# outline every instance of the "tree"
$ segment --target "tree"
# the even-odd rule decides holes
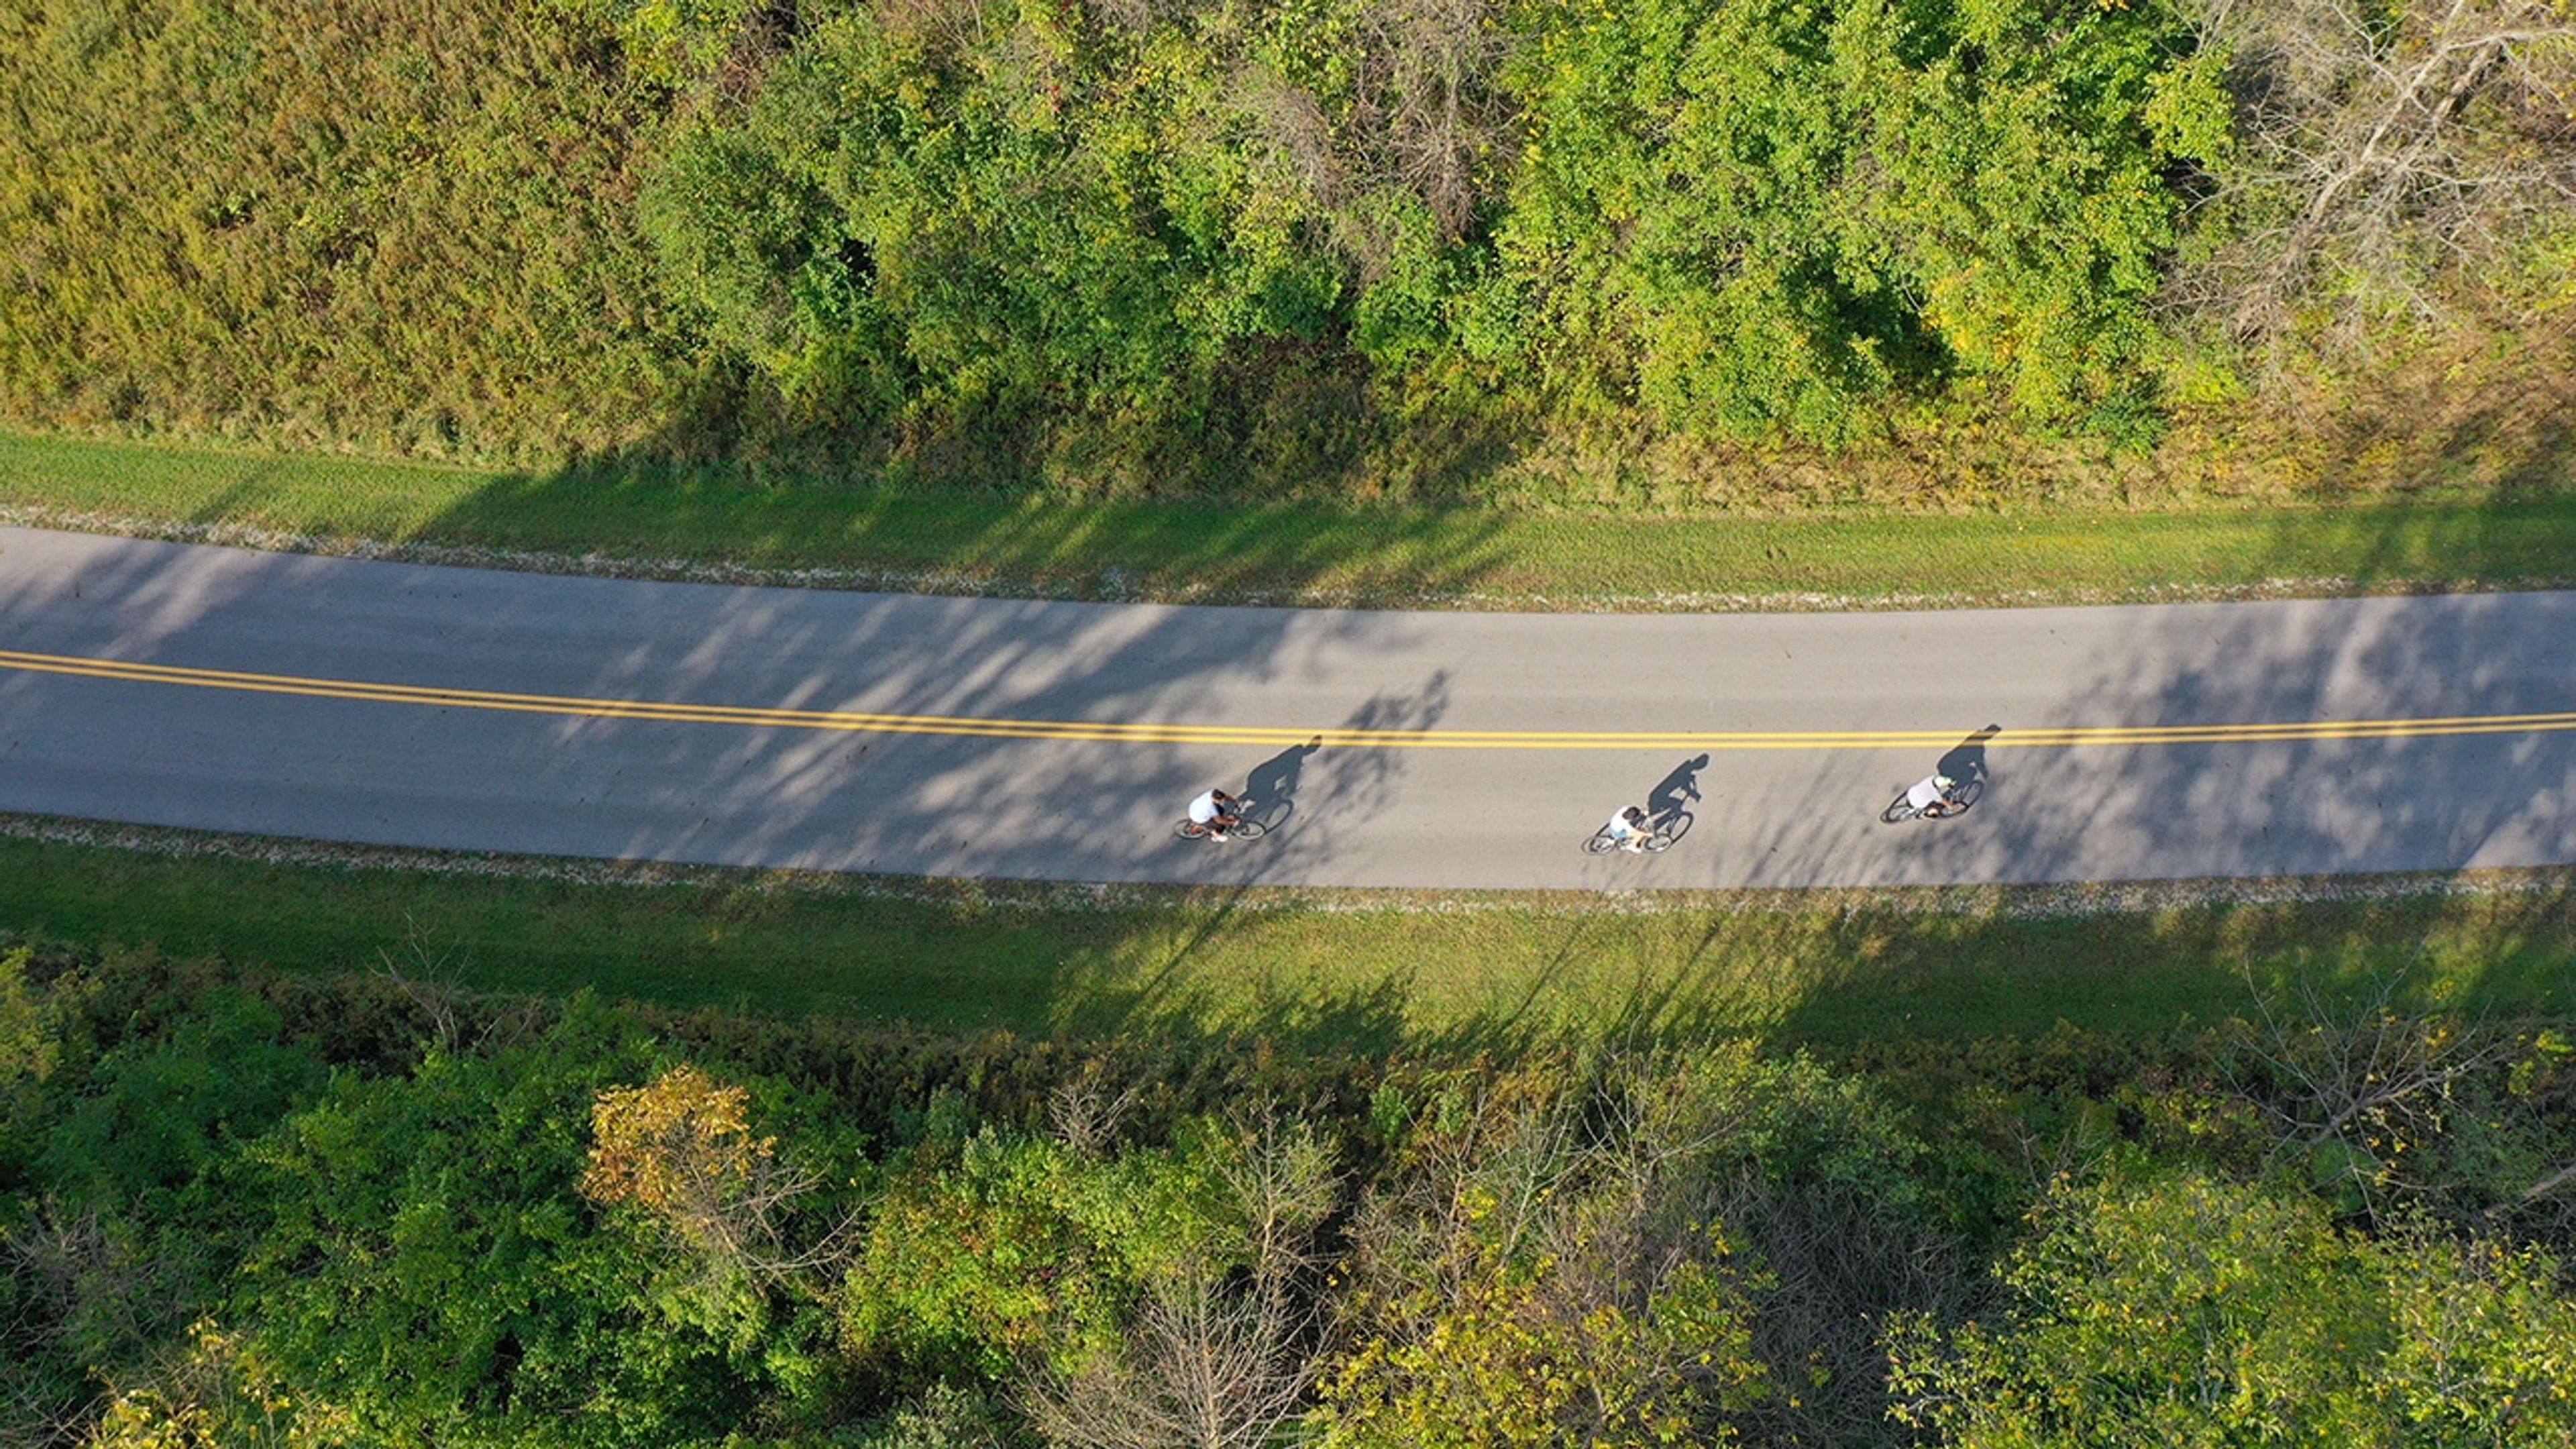
[[[2181,202],[2162,177],[2192,136],[2167,122],[2210,77],[2179,62],[2188,40],[2162,8],[2014,0],[1955,8],[1884,0],[1640,0],[1616,9],[1540,8],[1513,73],[1530,131],[1494,241],[1508,282],[1552,341],[1527,343],[1565,382],[1644,402],[1665,425],[1705,431],[1847,437],[1863,410],[1897,389],[1926,393],[1960,372],[1986,381],[2038,416],[2062,416],[2134,385],[2154,331],[2146,313]]]
[[[1762,1368],[1749,1352],[1749,1279],[1714,1232],[1674,1261],[1642,1264],[1622,1250],[1618,1225],[1566,1222],[1550,1233],[1561,1252],[1514,1255],[1494,1241],[1470,1243],[1448,1272],[1456,1296],[1395,1306],[1428,1320],[1418,1337],[1367,1339],[1326,1384],[1325,1444],[1339,1446],[1548,1446],[1572,1442],[1600,1446],[1732,1442],[1733,1432],[1713,1415],[1759,1394]]]
[[[2233,145],[2203,152],[2212,183],[2195,230],[2199,239],[2176,278],[2172,300],[2241,342],[2276,342],[2322,315],[2328,339],[2352,346],[2378,318],[2433,319],[2444,313],[2441,280],[2480,267],[2535,231],[2576,222],[2576,130],[2569,125],[2569,91],[2576,86],[2576,11],[2560,0],[2185,0],[2184,6],[2235,100]]]
[[[2391,972],[2370,994],[2340,1009],[2309,988],[2285,1005],[2259,993],[2248,1045],[2255,1069],[2238,1094],[2268,1118],[2284,1153],[2302,1162],[2318,1186],[2337,1195],[2351,1210],[2414,1210],[2433,1191],[2424,1164],[2440,1162],[2439,1147],[2464,1098],[2514,1046],[2510,1039],[2485,1025],[2399,1011],[2394,997],[2402,978]],[[2434,1169],[2453,1190],[2473,1187],[2448,1163]]]
[[[63,1092],[34,1166],[45,1192],[0,1226],[0,1246],[13,1278],[44,1306],[20,1321],[42,1342],[29,1360],[66,1359],[102,1383],[119,1384],[147,1376],[156,1357],[216,1298],[260,1229],[265,1203],[242,1188],[239,1160],[247,1147],[323,1090],[327,1072],[309,1045],[288,1039],[276,1008],[240,990],[219,985],[91,1060],[78,1090]]]
[[[1034,1378],[1025,1394],[1033,1420],[1050,1444],[1066,1449],[1264,1449],[1302,1408],[1312,1380],[1319,1283],[1313,1236],[1339,1202],[1331,1152],[1312,1130],[1262,1109],[1224,1134],[1206,1133],[1198,1150],[1212,1158],[1224,1210],[1197,1240],[1179,1243],[1146,1273],[1139,1298],[1104,1346],[1069,1365],[1051,1365]]]
[[[726,348],[820,421],[906,417],[927,430],[1027,417],[1088,415],[1184,429],[1206,412],[1214,377],[1244,347],[1319,338],[1339,305],[1340,271],[1309,235],[1311,176],[1263,140],[1260,106],[1229,82],[1240,57],[1223,16],[1135,28],[1097,24],[1077,6],[963,4],[852,10],[815,23],[740,115],[711,119],[674,152],[647,195],[669,285]]]
[[[2554,1263],[2536,1252],[2406,1231],[2372,1239],[2334,1225],[2318,1202],[2188,1175],[2059,1187],[2036,1214],[2037,1231],[1999,1270],[2009,1303],[1998,1318],[1942,1329],[1919,1315],[1894,1326],[1898,1418],[1963,1449],[2040,1449],[2120,1443],[2221,1446],[2285,1443],[2375,1445],[2565,1445],[2576,1426],[2576,1306],[2556,1284]]]
[[[780,1221],[783,1210],[816,1187],[816,1178],[785,1167],[776,1154],[776,1138],[751,1136],[744,1088],[720,1084],[694,1065],[681,1064],[639,1087],[607,1089],[597,1094],[592,1107],[592,1143],[580,1182],[581,1193],[598,1203],[634,1205],[671,1229],[720,1269],[784,1280],[831,1260],[831,1243],[791,1251]]]
[[[888,1162],[855,1242],[838,1298],[846,1347],[875,1377],[907,1390],[936,1380],[1002,1386],[1027,1375],[1072,1374],[1096,1355],[1113,1350],[1124,1313],[1148,1284],[1174,1274],[1227,1234],[1228,1198],[1215,1158],[1199,1144],[1096,1158],[1048,1140],[990,1125],[960,1139],[929,1138]]]
[[[1709,1213],[1732,1164],[1719,1144],[1742,1057],[1728,1052],[1713,1073],[1671,1072],[1666,1064],[1628,1064],[1577,1090],[1557,1092],[1535,1077],[1506,1078],[1481,1091],[1458,1086],[1407,1133],[1396,1173],[1363,1203],[1352,1226],[1351,1288],[1341,1298],[1342,1351],[1322,1381],[1324,1443],[1337,1446],[1635,1445],[1732,1439],[1726,1416],[1766,1394],[1766,1367],[1751,1351],[1751,1316],[1767,1280]]]
[[[383,1442],[645,1445],[715,1438],[801,1413],[799,1390],[814,1385],[813,1340],[825,1327],[819,1311],[782,1310],[744,1285],[713,1295],[696,1264],[670,1254],[664,1234],[631,1217],[593,1213],[579,1193],[590,1107],[601,1088],[650,1073],[652,1051],[610,1012],[583,997],[540,1039],[469,1057],[433,1052],[408,1076],[339,1080],[325,1099],[290,1117],[255,1150],[243,1187],[267,1212],[229,1316],[253,1354],[298,1391],[338,1406],[366,1439]]]

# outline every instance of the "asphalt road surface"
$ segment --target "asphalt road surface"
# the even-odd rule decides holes
[[[1628,888],[1858,885],[2343,873],[2576,863],[2576,593],[1937,613],[1562,616],[1159,607],[888,596],[512,574],[0,529],[0,810],[298,837],[469,850],[955,876],[1367,886]],[[1688,811],[1687,834],[1660,856],[1585,855],[1582,841],[1627,802]],[[1249,793],[1272,832],[1261,840],[1182,842],[1171,830],[1189,797],[1213,784]],[[1983,786],[1976,808],[1956,819],[1883,825],[1878,814],[1902,787],[1942,766]]]

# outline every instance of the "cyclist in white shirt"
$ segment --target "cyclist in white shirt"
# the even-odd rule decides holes
[[[1605,826],[1604,831],[1621,849],[1634,853],[1643,851],[1646,838],[1651,834],[1648,814],[1642,806],[1631,805],[1614,814]]]
[[[1240,821],[1238,806],[1242,803],[1240,798],[1218,789],[1212,789],[1192,801],[1187,809],[1190,822],[1205,828],[1208,839],[1225,840],[1230,838],[1226,832]]]
[[[1957,781],[1937,772],[1909,787],[1906,796],[1907,806],[1926,818],[1941,818],[1959,807],[1954,793]]]

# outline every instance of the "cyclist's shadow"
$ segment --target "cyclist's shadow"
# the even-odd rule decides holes
[[[1649,792],[1644,803],[1652,826],[1658,829],[1669,827],[1687,815],[1687,805],[1701,801],[1702,795],[1696,783],[1698,776],[1710,763],[1711,755],[1703,752],[1677,766]]]
[[[1277,830],[1293,812],[1295,795],[1300,784],[1305,761],[1323,747],[1320,736],[1301,745],[1293,746],[1248,771],[1244,793],[1246,818],[1256,820],[1271,830]]]
[[[1989,781],[1985,744],[2003,731],[2001,725],[1991,723],[1969,736],[1942,756],[1935,767],[1936,772],[1962,784],[1974,783],[1982,789]]]

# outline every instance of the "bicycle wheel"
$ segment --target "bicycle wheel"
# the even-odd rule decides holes
[[[1207,827],[1184,818],[1175,827],[1175,836],[1185,840],[1199,840],[1207,837]]]
[[[1239,821],[1227,831],[1229,838],[1246,840],[1258,838],[1268,833],[1269,827],[1261,822],[1248,819]]]
[[[1688,832],[1694,822],[1694,818],[1688,811],[1676,812],[1662,823],[1644,843],[1644,849],[1651,853],[1659,853],[1668,849]]]
[[[1948,814],[1953,815],[1964,813],[1982,796],[1984,781],[1980,778],[1973,778],[1952,790],[1953,805]]]
[[[1586,839],[1583,845],[1584,853],[1596,855],[1605,853],[1615,848],[1616,841],[1604,831],[1596,831],[1593,835]]]
[[[1882,813],[1879,818],[1882,823],[1890,824],[1899,823],[1915,817],[1918,812],[1908,803],[1907,793],[1900,792],[1893,801]]]

